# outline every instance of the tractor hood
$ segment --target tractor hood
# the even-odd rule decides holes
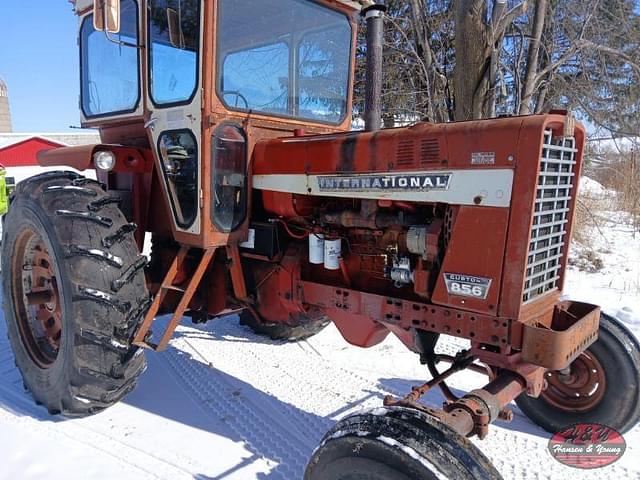
[[[488,121],[465,122],[442,124],[420,123],[407,127],[390,129],[373,132],[351,132],[325,135],[289,137],[257,143],[255,147],[253,172],[255,176],[293,174],[351,174],[412,172],[425,170],[460,169],[482,170],[504,168],[512,169],[515,165],[515,156],[525,117],[515,117]],[[534,116],[538,123],[553,116]],[[559,121],[564,117],[557,116]]]
[[[535,169],[540,161],[545,131],[552,130],[560,135],[571,125],[578,131],[583,132],[565,114],[552,114],[441,124],[420,123],[407,127],[370,132],[353,132],[338,134],[292,137],[260,142],[255,146],[253,162],[253,187],[258,190],[316,196],[442,203],[468,205],[506,207],[510,205],[515,170],[526,165]],[[530,188],[535,188],[535,182],[531,181]]]

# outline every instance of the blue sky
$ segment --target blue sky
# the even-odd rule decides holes
[[[11,3],[0,8],[0,40],[0,70],[0,74],[8,84],[13,121],[13,127],[15,132],[50,132],[67,131],[71,125],[79,126],[78,100],[79,92],[78,54],[76,39],[77,21],[72,9],[72,5],[65,0],[38,0],[31,2],[5,0],[1,3]]]

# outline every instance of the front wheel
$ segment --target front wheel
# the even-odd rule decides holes
[[[555,433],[569,425],[577,423],[597,423],[605,425],[623,433],[635,426],[640,419],[640,346],[636,337],[615,319],[603,313],[600,319],[599,338],[566,369],[562,371],[551,371],[546,374],[548,386],[537,399],[523,394],[516,399],[516,403],[529,419],[549,432]]]
[[[490,462],[470,441],[428,415],[413,409],[396,407],[377,409],[373,411],[355,414],[340,421],[326,434],[320,446],[314,453],[305,472],[304,480],[435,480],[443,478],[462,480],[497,480],[502,478]]]
[[[118,207],[119,200],[108,195],[98,183],[68,172],[54,172],[33,177],[18,185],[6,216],[2,250],[4,310],[9,340],[25,385],[38,404],[42,404],[50,413],[76,417],[93,414],[115,403],[134,388],[138,377],[146,367],[142,350],[131,345],[130,340],[148,304],[148,294],[143,271],[147,258],[140,256],[132,234],[135,226],[128,223]]]

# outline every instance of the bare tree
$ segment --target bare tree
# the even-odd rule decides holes
[[[637,135],[640,123],[640,19],[633,0],[388,0],[389,14],[386,31],[384,108],[386,124],[419,119],[439,122],[541,112],[553,108],[570,108],[594,124],[603,126],[615,132]]]

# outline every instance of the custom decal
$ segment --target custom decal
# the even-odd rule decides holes
[[[492,281],[492,279],[462,274],[446,273],[444,275],[446,287],[449,294],[450,295],[469,297],[485,300],[487,298]]]
[[[471,158],[471,165],[494,165],[496,160],[496,156],[495,152],[473,152]]]
[[[317,177],[319,192],[365,192],[388,191],[417,191],[440,190],[448,190],[450,186],[452,175],[448,173],[446,174],[394,174],[372,175],[342,176],[321,176]]]

